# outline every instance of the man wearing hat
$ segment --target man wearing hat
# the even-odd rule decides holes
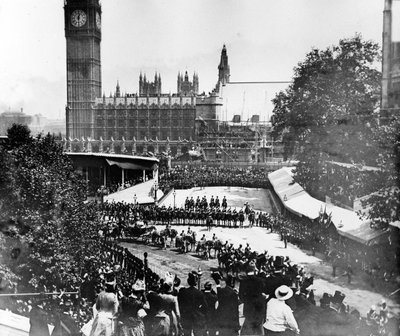
[[[216,309],[217,295],[212,289],[212,285],[210,281],[208,281],[204,284],[204,288],[203,292],[205,299],[207,303],[206,318],[206,329],[209,333],[209,335],[214,335],[213,331],[214,327],[214,322]]]
[[[240,282],[239,293],[239,297],[243,303],[243,313],[245,320],[241,331],[241,335],[262,335],[262,325],[265,314],[265,288],[263,280],[255,274],[256,269],[256,265],[254,261],[251,261],[248,266],[247,275]]]
[[[272,335],[277,335],[284,336],[287,329],[293,330],[298,334],[300,332],[296,321],[294,317],[291,308],[284,302],[293,296],[293,290],[284,284],[276,289],[275,294],[276,298],[273,298],[268,301],[267,308],[266,317],[266,321],[263,326],[265,330],[265,335],[269,336]]]
[[[203,293],[199,290],[196,287],[198,280],[198,276],[196,272],[189,272],[187,281],[190,287],[181,288],[178,294],[178,301],[180,309],[181,315],[181,322],[184,334],[184,336],[192,336],[192,330],[194,336],[204,335],[205,331],[207,304]]]
[[[216,284],[217,290],[218,306],[216,310],[215,319],[215,329],[219,331],[219,336],[237,336],[240,329],[239,318],[239,310],[238,308],[240,301],[237,293],[234,289],[234,280],[232,275],[228,274],[226,280],[226,286],[221,288],[220,281],[223,278],[219,272],[215,272],[211,275]]]

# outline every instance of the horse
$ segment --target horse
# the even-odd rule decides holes
[[[201,256],[208,260],[210,256],[210,246],[209,242],[211,241],[204,241],[200,240],[197,244],[196,248],[196,252],[198,256]]]
[[[209,246],[210,256],[211,254],[211,250],[214,250],[214,258],[218,258],[217,257],[220,253],[222,249],[223,243],[222,241],[218,240],[209,240],[207,242]]]
[[[176,237],[175,246],[179,249],[181,249],[183,253],[190,252],[193,250],[194,250],[196,243],[196,233],[194,232],[193,231],[192,235],[188,235],[180,236]]]
[[[172,241],[173,239],[177,237],[178,233],[175,229],[166,228],[166,229],[160,231],[159,235],[161,240],[161,242],[166,248],[166,240],[169,239]]]

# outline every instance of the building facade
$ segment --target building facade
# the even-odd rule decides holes
[[[130,140],[134,138],[138,140],[152,139],[155,140],[169,140],[188,139],[193,138],[194,134],[194,125],[196,113],[196,97],[193,95],[189,96],[171,95],[162,94],[155,96],[144,96],[129,94],[131,95],[97,98],[93,107],[94,115],[93,139],[113,139],[117,140],[128,139]]]

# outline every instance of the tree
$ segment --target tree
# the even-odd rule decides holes
[[[381,150],[376,159],[377,165],[381,170],[382,182],[382,187],[365,200],[364,206],[369,207],[368,216],[378,227],[386,228],[392,222],[400,221],[400,117],[397,115],[393,115],[389,122],[376,128],[374,136]]]
[[[293,155],[299,162],[296,172],[295,178],[306,190],[315,195],[321,193],[322,184],[317,183],[324,176],[320,176],[326,169],[323,165],[325,161],[329,160],[342,162],[371,163],[379,151],[373,140],[373,133],[376,126],[375,113],[379,104],[380,80],[381,76],[375,65],[380,59],[379,46],[375,43],[363,40],[359,34],[352,38],[340,40],[337,46],[328,47],[324,50],[314,49],[306,55],[305,60],[299,63],[294,70],[293,82],[285,91],[279,92],[273,100],[274,106],[274,116],[273,120],[274,136],[282,134],[286,156]]]
[[[28,126],[14,123],[7,131],[8,140],[6,144],[6,149],[11,150],[32,142],[32,139],[31,132]]]
[[[84,256],[95,255],[98,251],[97,226],[99,222],[97,216],[96,209],[85,204],[86,184],[81,176],[76,174],[71,162],[63,152],[61,146],[57,144],[52,136],[22,137],[25,141],[15,141],[11,132],[11,143],[15,144],[6,148],[0,148],[0,221],[15,222],[15,230],[5,235],[1,249],[2,262],[16,275],[20,277],[20,288],[28,287],[40,290],[55,284],[60,288],[73,288],[79,284],[80,273],[84,262]],[[20,243],[19,247],[23,250],[17,258],[12,258],[10,252],[17,237]],[[23,128],[13,126],[14,131]],[[16,132],[18,136],[22,133]]]

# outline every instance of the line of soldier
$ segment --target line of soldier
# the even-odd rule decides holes
[[[275,225],[276,220],[269,214],[259,211],[257,212],[247,204],[239,211],[235,208],[227,207],[225,197],[222,201],[223,207],[214,206],[212,207],[208,206],[212,204],[212,198],[209,203],[204,199],[194,201],[193,198],[185,200],[185,207],[171,207],[148,205],[137,205],[121,203],[103,203],[103,218],[107,218],[109,224],[115,224],[115,226],[121,228],[128,225],[134,225],[137,221],[142,220],[147,223],[152,223],[186,225],[203,225],[233,227],[242,227],[247,218],[250,228],[254,225],[272,229]],[[214,201],[214,205],[219,202],[218,197]],[[192,206],[192,202],[195,202],[195,207]]]

